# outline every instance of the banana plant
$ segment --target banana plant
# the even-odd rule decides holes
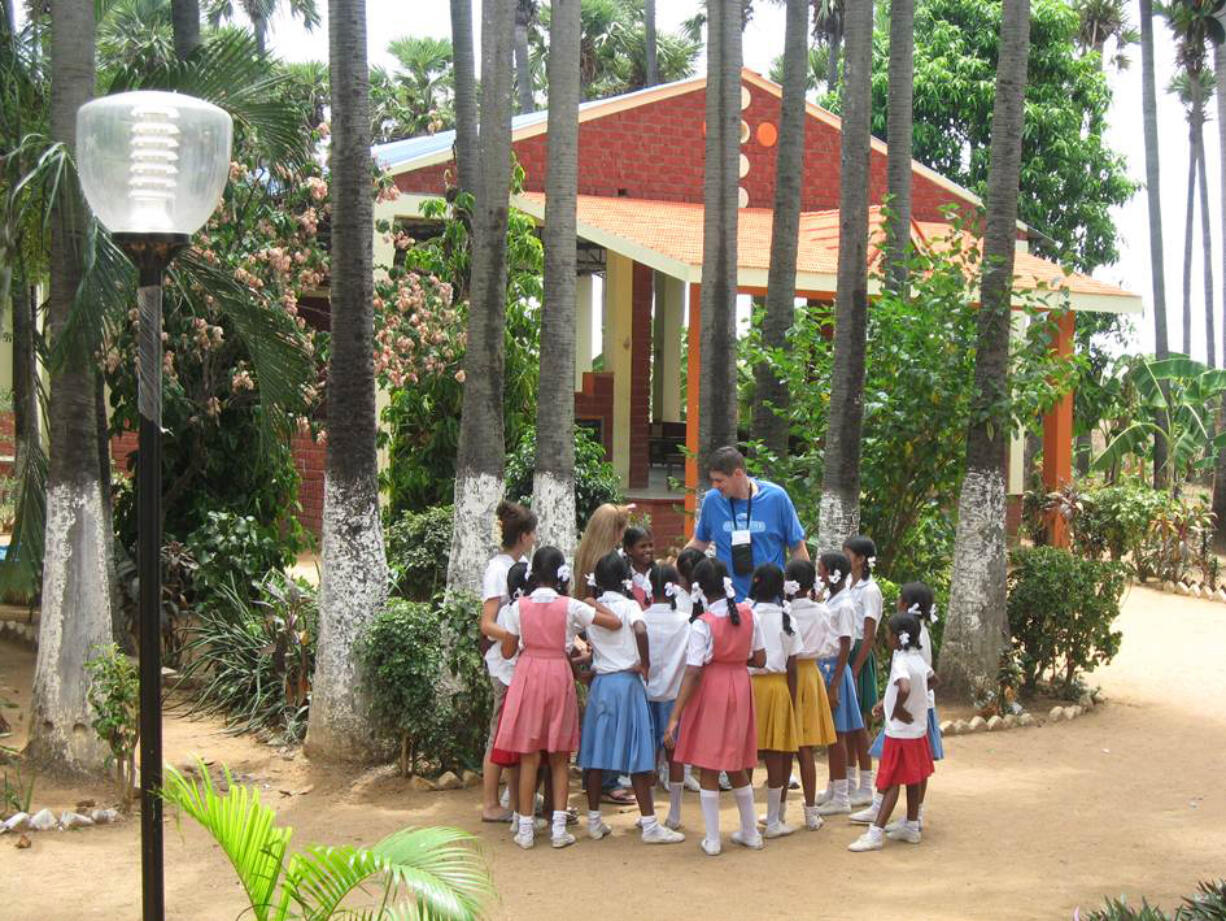
[[[1170,448],[1166,462],[1173,486],[1194,469],[1211,466],[1217,451],[1226,447],[1226,431],[1214,433],[1214,415],[1226,388],[1226,370],[1209,368],[1204,364],[1182,355],[1173,355],[1165,359],[1137,361],[1124,375],[1125,390],[1131,390],[1135,395],[1132,419],[1110,442],[1093,465],[1099,471],[1108,470],[1128,456],[1149,454],[1154,435],[1163,431],[1168,433]]]
[[[488,869],[470,834],[454,828],[404,828],[369,847],[315,845],[295,853],[288,852],[293,829],[275,824],[275,811],[261,802],[258,789],[235,783],[227,767],[223,769],[227,792],[219,793],[204,763],[198,764],[199,779],[188,777],[167,765],[162,795],[167,804],[192,818],[209,833],[231,862],[247,897],[251,917],[257,921],[327,921],[338,917],[371,921],[475,921],[484,917],[494,892]]]

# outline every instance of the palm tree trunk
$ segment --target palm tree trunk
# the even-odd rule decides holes
[[[260,56],[264,56],[266,52],[267,20],[265,16],[258,13],[252,16],[252,22],[253,30],[257,51]]]
[[[804,0],[787,0],[784,46],[783,79],[768,285],[762,332],[764,345],[772,350],[787,347],[787,333],[794,321],[796,270],[804,156],[806,107],[805,92],[808,67],[808,3]],[[752,420],[754,438],[762,441],[776,457],[786,458],[789,446],[789,392],[768,363],[761,363],[755,369],[756,384]]]
[[[1196,147],[1202,235],[1202,260],[1204,283],[1207,365],[1211,368],[1216,367],[1216,342],[1214,316],[1214,285],[1212,263],[1212,241],[1206,161],[1203,126],[1204,122],[1203,100],[1201,106],[1202,110],[1196,125]]]
[[[39,646],[35,672],[28,752],[36,762],[53,769],[74,772],[103,772],[106,761],[105,747],[89,727],[93,714],[87,700],[88,684],[83,666],[98,645],[111,641],[111,606],[106,563],[108,538],[99,477],[92,355],[74,353],[52,372],[49,417],[51,450],[47,490],[47,517]],[[93,3],[89,0],[52,0],[50,138],[74,149],[76,110],[92,96],[95,80]],[[48,331],[53,343],[66,325],[82,272],[88,211],[74,179],[53,208]]]
[[[914,0],[892,0],[890,8],[890,52],[888,78],[887,146],[888,150],[887,178],[891,209],[888,232],[886,275],[895,291],[904,292],[907,286],[910,234],[913,122]]]
[[[456,122],[456,139],[457,187],[472,192],[475,188],[478,125],[471,0],[450,0],[454,86],[454,102]]]
[[[1009,428],[1007,416],[997,407],[1007,406],[1011,306],[1030,19],[1030,0],[1004,0],[992,127],[980,312],[978,322],[973,422],[967,433],[966,473],[960,495],[950,606],[940,664],[942,684],[965,696],[976,678],[996,675],[999,657],[1007,639],[1006,601],[1005,468]]]
[[[482,0],[482,61],[481,106],[471,288],[462,411],[457,456],[453,537],[448,569],[448,591],[476,590],[486,561],[495,549],[492,526],[497,505],[503,494],[505,439],[503,408],[504,370],[504,331],[507,271],[506,246],[511,170],[512,67],[511,43],[505,39],[514,27],[515,0]]]
[[[550,27],[550,51],[547,62],[549,91],[547,141],[546,206],[544,229],[545,269],[541,340],[550,358],[540,366],[533,505],[539,516],[539,542],[558,547],[569,558],[575,546],[574,416],[574,391],[576,284],[576,235],[580,12],[580,0],[553,0]]]
[[[514,63],[517,93],[518,111],[522,113],[534,112],[535,108],[528,41],[528,32],[534,12],[531,0],[518,0],[516,10],[514,32]]]
[[[737,444],[737,384],[735,315],[737,294],[737,253],[741,40],[741,3],[737,0],[710,0],[708,7],[708,74],[706,94],[706,123],[708,127],[705,148],[703,271],[701,281],[701,364],[699,433],[700,457],[706,457],[717,447]]]
[[[306,745],[311,758],[367,762],[386,751],[372,731],[368,700],[355,646],[386,601],[387,569],[378,501],[373,316],[373,208],[370,190],[370,123],[365,0],[329,0],[330,77],[332,132],[330,156],[332,221],[331,300],[332,352],[328,368],[326,456],[322,546],[322,577],[319,596],[319,638]]]
[[[200,17],[199,0],[171,0],[175,54],[179,60],[186,60],[200,43]]]
[[[1193,258],[1194,220],[1197,175],[1196,171],[1197,159],[1194,140],[1190,135],[1185,221],[1185,242],[1182,281],[1183,285],[1182,316],[1182,350],[1185,355],[1191,355],[1191,337],[1192,327],[1191,304],[1191,287]]]
[[[819,515],[819,546],[821,550],[838,549],[844,540],[857,532],[859,525],[860,463],[868,299],[867,291],[869,179],[873,5],[869,0],[852,0],[845,5],[845,70],[841,141],[840,228],[835,311],[834,363]]]
[[[842,25],[836,22],[831,24],[828,34],[828,47],[826,83],[827,92],[834,92],[839,83],[840,55],[843,35]]]
[[[14,273],[11,291],[13,338],[12,352],[13,358],[12,381],[15,440],[15,470],[23,469],[25,455],[31,451],[39,451],[41,444],[34,339],[36,324],[36,291],[28,282],[23,270],[19,267]]]
[[[645,52],[646,56],[645,69],[646,85],[650,87],[659,83],[659,77],[657,43],[656,8],[656,0],[645,0],[644,16],[645,32]]]
[[[1214,64],[1216,81],[1217,119],[1219,142],[1220,185],[1219,190],[1222,215],[1226,220],[1226,53],[1221,46],[1214,44]],[[1214,483],[1212,495],[1212,508],[1215,515],[1216,543],[1220,546],[1226,542],[1226,450],[1219,449],[1216,457]],[[1226,397],[1224,395],[1218,418],[1218,430],[1222,431],[1226,423]],[[1222,252],[1222,289],[1226,301],[1226,240]],[[1224,308],[1222,323],[1223,334],[1226,338],[1226,308]],[[1226,362],[1226,339],[1224,337],[1222,355]]]
[[[1146,167],[1146,187],[1148,203],[1151,269],[1155,331],[1155,353],[1158,358],[1166,358],[1169,352],[1165,296],[1164,263],[1161,212],[1160,176],[1153,30],[1153,0],[1140,0],[1140,18],[1142,73],[1142,102]],[[1161,431],[1155,439],[1153,480],[1155,488],[1164,488],[1167,482],[1166,462],[1167,444],[1165,435]]]

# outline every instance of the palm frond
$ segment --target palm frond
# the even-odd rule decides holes
[[[325,921],[337,914],[344,900],[356,891],[364,891],[364,887],[382,872],[382,863],[371,851],[347,845],[336,847],[313,847],[292,857],[286,872],[286,883],[282,893],[282,914],[286,909],[286,905],[291,901],[301,909],[303,917],[309,921]]]
[[[168,765],[161,795],[166,802],[187,814],[210,833],[232,864],[249,898],[254,916],[259,921],[278,916],[272,914],[276,889],[281,876],[292,830],[274,826],[275,812],[262,804],[257,790],[234,783],[227,768],[224,773],[228,790],[220,795],[202,761],[199,766],[200,780],[190,779]]]
[[[88,225],[83,253],[83,270],[80,283],[75,293],[67,322],[52,345],[50,368],[54,371],[69,362],[81,367],[93,361],[108,331],[123,323],[127,310],[135,304],[135,272],[132,265],[98,221],[92,219]]]
[[[4,560],[0,562],[0,594],[33,597],[39,592],[44,554],[46,522],[46,486],[48,459],[40,444],[27,444],[21,453],[15,475],[17,481],[14,520],[8,548]]]
[[[417,907],[416,917],[429,921],[474,921],[484,916],[486,906],[494,894],[485,860],[477,848],[477,841],[471,834],[454,828],[439,827],[435,828],[408,828],[389,835],[370,849],[385,863],[385,872],[396,887],[410,892]]]

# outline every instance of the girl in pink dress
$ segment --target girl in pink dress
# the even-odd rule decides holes
[[[552,843],[555,848],[566,847],[576,840],[567,830],[568,759],[579,743],[578,708],[568,650],[578,632],[593,624],[610,629],[620,629],[621,620],[601,604],[595,608],[567,596],[571,573],[560,550],[542,546],[533,557],[529,583],[531,594],[515,603],[507,612],[502,652],[509,659],[519,650],[519,658],[507,696],[495,748],[520,754],[519,829],[514,841],[526,850],[534,845],[534,809],[536,778],[542,751],[549,761],[553,788]]]
[[[749,606],[734,604],[735,590],[723,564],[715,559],[705,559],[694,567],[692,585],[694,605],[684,679],[665,734],[665,744],[675,748],[675,760],[692,765],[700,771],[701,799],[706,835],[699,845],[711,857],[721,853],[719,829],[719,772],[726,771],[734,792],[742,827],[731,836],[734,843],[754,849],[763,848],[763,837],[757,829],[750,778],[758,759],[754,699],[747,666],[763,667],[766,657],[762,633]]]

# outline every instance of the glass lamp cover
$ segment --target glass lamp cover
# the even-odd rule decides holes
[[[101,97],[82,106],[77,112],[77,164],[83,191],[94,212],[111,233],[166,233],[191,235],[205,223],[217,205],[228,177],[233,123],[227,112],[203,100],[173,92],[137,91]]]

